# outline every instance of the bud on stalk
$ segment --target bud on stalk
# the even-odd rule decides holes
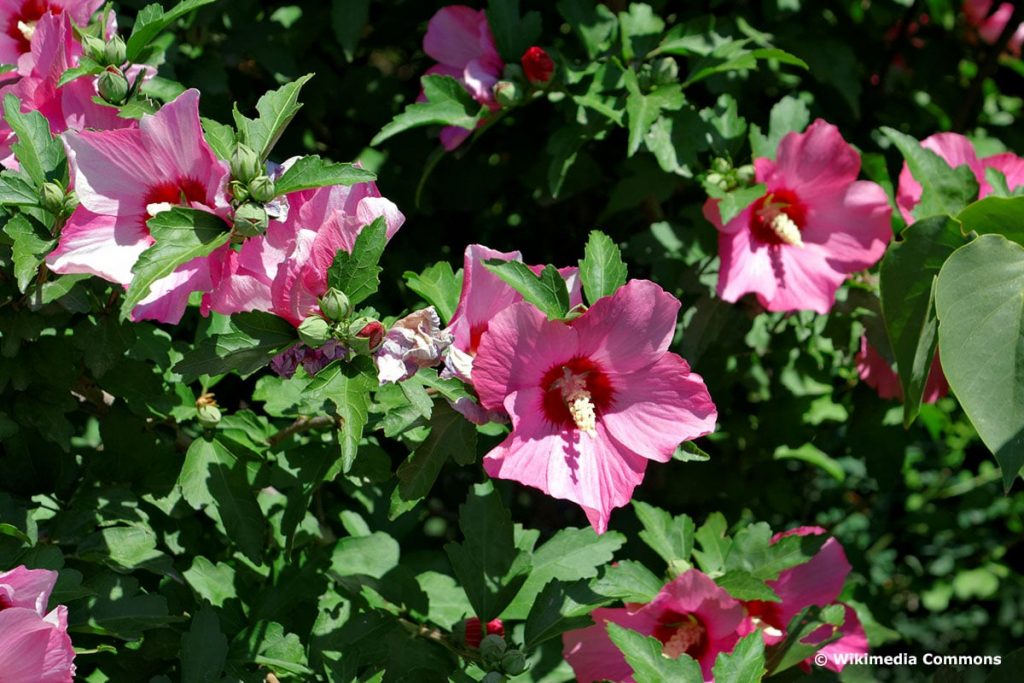
[[[245,144],[238,143],[235,148],[230,161],[230,167],[233,179],[234,179],[246,184],[264,174],[264,169],[262,161],[257,153]]]
[[[329,288],[327,292],[319,300],[319,304],[321,311],[327,319],[334,321],[341,321],[346,319],[352,315],[352,306],[347,296],[342,292],[334,288]]]
[[[107,102],[114,105],[120,105],[124,104],[130,91],[130,84],[120,69],[114,66],[108,66],[104,72],[99,76],[97,87],[100,96]]]
[[[273,200],[276,195],[275,186],[274,182],[267,175],[259,175],[248,184],[248,190],[249,194],[255,201],[264,203]]]
[[[318,348],[333,338],[333,331],[330,324],[323,318],[317,315],[312,315],[303,320],[298,329],[298,333],[301,340],[308,346],[312,348]]]
[[[266,211],[260,204],[246,203],[240,206],[235,210],[233,227],[236,234],[245,237],[252,237],[260,235],[264,233],[268,227],[269,221]]]

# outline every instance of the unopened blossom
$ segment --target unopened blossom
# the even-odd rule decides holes
[[[490,476],[519,482],[581,506],[598,534],[606,531],[611,511],[626,504],[643,478],[648,461],[668,462],[679,443],[711,433],[717,418],[716,409],[701,378],[692,372],[684,359],[667,351],[675,330],[680,302],[651,281],[635,280],[597,302],[572,322],[551,321],[529,302],[513,303],[495,316],[481,340],[473,366],[472,381],[484,409],[507,412],[512,421],[512,434],[484,457],[484,467]]]
[[[92,77],[81,77],[58,88],[58,84],[65,71],[76,66],[81,53],[81,47],[74,39],[73,27],[68,15],[46,13],[34,24],[31,51],[31,65],[20,79],[0,89],[0,100],[9,93],[19,97],[24,112],[37,111],[46,118],[54,134],[91,128],[107,130],[135,126],[135,121],[119,117],[117,109],[98,104],[92,100],[97,96],[96,79]],[[18,168],[10,147],[16,138],[6,121],[0,121],[0,161],[6,168]]]
[[[226,163],[218,159],[204,138],[198,114],[199,91],[190,89],[152,115],[143,117],[135,129],[78,132],[65,135],[71,177],[80,202],[62,230],[57,249],[46,258],[49,268],[59,274],[81,273],[92,274],[127,286],[132,282],[132,268],[140,255],[154,243],[146,223],[154,215],[180,205],[226,217],[229,209],[225,187],[229,171]],[[152,285],[150,293],[132,312],[132,318],[175,323],[181,318],[191,292],[208,290],[212,287],[210,262],[227,257],[230,247],[226,245],[208,256],[192,259]]]
[[[966,165],[975,177],[979,186],[979,199],[986,197],[993,193],[993,188],[986,178],[986,170],[990,168],[997,170],[1004,175],[1008,188],[1011,192],[1024,185],[1024,159],[1012,153],[1006,152],[979,158],[973,144],[965,136],[955,133],[939,133],[930,136],[921,141],[921,146],[937,154],[953,168]],[[922,188],[920,184],[913,176],[908,166],[904,163],[899,176],[896,197],[896,203],[904,220],[909,224],[914,222],[913,210],[921,200]]]
[[[632,682],[632,669],[608,635],[608,624],[612,623],[658,639],[662,644],[662,655],[673,660],[684,654],[699,662],[706,682],[712,680],[712,668],[718,655],[723,652],[731,652],[741,635],[750,629],[742,605],[704,574],[691,568],[664,586],[653,601],[645,605],[620,608],[598,608],[591,613],[595,624],[587,628],[566,632],[563,636],[563,655],[580,683],[590,683],[607,680],[619,683]]]
[[[889,361],[874,347],[869,343],[867,337],[863,336],[860,343],[860,349],[856,357],[856,366],[860,379],[875,390],[881,399],[903,399],[903,391],[899,376]],[[926,381],[922,398],[923,403],[933,403],[947,394],[949,386],[942,369],[938,353],[936,352]]]
[[[492,110],[500,108],[494,98],[493,89],[502,75],[505,65],[498,52],[485,11],[461,5],[453,5],[441,9],[430,19],[423,43],[424,52],[438,63],[427,70],[426,75],[436,74],[453,77],[461,83],[476,101]],[[448,151],[454,149],[470,135],[471,131],[456,126],[449,126],[442,129],[441,142]]]
[[[1014,8],[1013,3],[1009,2],[995,2],[991,0],[966,0],[963,4],[963,11],[967,20],[976,30],[978,35],[983,42],[993,44],[997,42],[1012,17]],[[1007,45],[1008,52],[1019,57],[1024,43],[1024,22],[1014,30]]]
[[[472,649],[476,649],[480,647],[482,639],[488,635],[495,635],[504,637],[505,633],[503,622],[500,618],[496,618],[485,624],[477,617],[470,617],[464,621],[464,630],[463,639],[466,646]]]
[[[892,235],[890,222],[891,210],[884,190],[876,183],[856,180],[860,169],[860,155],[844,141],[837,128],[819,118],[803,133],[790,132],[779,142],[775,161],[763,157],[754,160],[757,183],[765,183],[766,193],[724,225],[715,199],[707,201],[703,215],[718,228],[720,265],[717,295],[731,303],[752,292],[768,311],[812,310],[824,314],[832,308],[838,288],[853,273],[870,267],[880,259]]]
[[[75,672],[73,647],[67,632],[67,608],[62,605],[47,613],[46,608],[58,574],[48,570],[31,570],[22,566],[0,574],[0,679],[5,683],[71,683]]]
[[[452,336],[449,331],[441,329],[440,317],[432,306],[406,316],[392,325],[375,354],[375,360],[378,370],[378,377],[381,384],[402,381],[414,375],[419,369],[435,366],[441,363],[443,353],[452,344]]]
[[[829,538],[808,562],[784,570],[777,579],[766,582],[779,598],[780,602],[755,601],[747,602],[746,606],[755,627],[761,629],[766,645],[772,645],[785,639],[789,622],[809,606],[826,607],[837,602],[851,568],[841,545],[833,538]],[[828,657],[827,668],[838,671],[844,668],[834,655],[843,654],[853,655],[868,654],[868,643],[864,630],[854,610],[844,604],[845,618],[840,630],[841,638],[818,651]],[[820,527],[803,526],[774,536],[772,543],[789,536],[815,536],[828,533]],[[821,642],[832,635],[831,627],[826,625],[808,635],[803,641],[810,643]]]
[[[80,27],[88,25],[92,16],[103,4],[103,0],[0,0],[0,64],[17,65],[21,74],[25,75],[32,68],[33,54],[40,24],[49,17],[67,17]]]
[[[532,46],[525,51],[521,59],[521,62],[525,75],[530,82],[536,85],[542,85],[550,81],[554,71],[554,62],[544,49],[537,46]]]
[[[270,362],[270,368],[281,377],[288,379],[292,377],[300,365],[310,377],[315,376],[322,369],[335,360],[345,360],[348,356],[348,351],[345,346],[336,340],[330,340],[318,348],[314,349],[302,344],[294,345],[276,355]]]

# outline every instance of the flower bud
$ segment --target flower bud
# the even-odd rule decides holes
[[[42,187],[41,198],[41,204],[42,208],[51,213],[58,215],[62,215],[65,208],[65,193],[61,185],[55,182],[45,182]]]
[[[347,296],[342,292],[334,288],[329,288],[327,292],[319,300],[320,309],[326,318],[333,321],[340,321],[346,319],[352,315],[352,306]]]
[[[233,178],[243,183],[247,183],[264,174],[264,169],[262,161],[257,153],[245,144],[238,143],[235,148],[230,161],[231,174]]]
[[[240,206],[235,210],[234,219],[234,230],[236,234],[245,237],[252,237],[260,235],[266,231],[269,221],[266,210],[260,204],[246,203]]]
[[[378,321],[367,318],[359,318],[349,324],[348,329],[348,346],[354,352],[361,355],[368,355],[377,350],[383,342],[385,334],[385,327]]]
[[[747,164],[736,169],[736,179],[743,185],[749,185],[755,180],[755,169],[753,165]]]
[[[231,180],[229,183],[229,187],[233,200],[239,204],[248,200],[249,198],[249,191],[246,185],[240,181],[236,180]]]
[[[515,106],[521,103],[523,99],[523,94],[518,85],[514,82],[505,80],[501,80],[496,83],[493,89],[493,93],[496,101],[503,107],[508,107]]]
[[[116,66],[108,66],[105,71],[101,74],[98,80],[97,88],[100,95],[106,102],[116,105],[122,105],[126,100],[130,90],[130,84],[121,71]]]
[[[104,47],[103,55],[105,64],[120,67],[126,60],[126,46],[122,38],[116,34],[113,38],[108,41]]]
[[[485,635],[494,635],[503,636],[505,635],[503,623],[501,619],[494,619],[486,624],[486,630],[479,617],[470,617],[459,623],[462,628],[457,632],[461,634],[461,640],[465,646],[471,649],[476,649],[480,647],[481,642]]]
[[[481,642],[479,650],[481,655],[485,662],[499,662],[506,652],[507,644],[503,636],[495,635],[487,635]]]
[[[533,84],[539,86],[545,85],[550,81],[554,71],[554,63],[546,51],[536,45],[528,48],[521,58],[522,67],[527,79]]]
[[[102,39],[89,35],[83,35],[81,40],[84,50],[85,56],[101,64],[106,65],[106,45]]]
[[[274,181],[265,175],[259,175],[248,184],[248,191],[250,196],[257,202],[268,202],[274,199],[276,193]]]
[[[721,157],[717,157],[712,160],[711,167],[713,171],[723,175],[729,173],[732,169],[732,165],[729,160]]]
[[[501,668],[507,674],[514,676],[521,674],[526,670],[526,659],[524,654],[518,650],[510,650],[505,653],[501,660]]]
[[[678,64],[674,58],[665,56],[655,62],[653,76],[655,83],[659,85],[664,85],[673,83],[678,80],[679,72]]]
[[[298,329],[298,333],[301,340],[308,346],[312,348],[318,348],[333,338],[333,331],[330,324],[323,318],[318,315],[311,315],[303,320]]]
[[[208,429],[216,427],[221,420],[222,415],[218,407],[215,404],[209,403],[198,406],[197,413],[198,420],[203,427]]]
[[[507,680],[505,675],[496,671],[488,672],[482,680],[482,683],[503,683]]]

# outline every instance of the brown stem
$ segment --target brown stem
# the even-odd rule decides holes
[[[341,428],[341,420],[331,416],[324,415],[313,417],[301,417],[297,419],[289,426],[279,431],[267,439],[268,443],[272,446],[277,444],[295,434],[304,432],[315,429],[321,429],[330,427],[337,428]]]

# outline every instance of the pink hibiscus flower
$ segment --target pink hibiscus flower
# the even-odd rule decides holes
[[[47,614],[46,609],[57,578],[57,572],[46,570],[31,570],[22,566],[0,574],[0,669],[5,683],[63,683],[72,681],[75,670],[73,660],[75,655],[67,630],[67,608],[61,605]]]
[[[782,641],[791,620],[808,606],[824,607],[835,603],[842,590],[851,567],[839,542],[830,537],[814,557],[805,563],[783,571],[777,579],[767,582],[782,602],[769,602],[753,601],[745,604],[755,627],[761,628],[766,645],[771,645]],[[826,646],[819,651],[828,657],[827,667],[835,671],[842,670],[843,664],[833,655],[842,654],[865,654],[869,651],[866,636],[855,611],[847,605],[840,639]],[[827,534],[821,527],[804,526],[774,535],[773,542],[791,535],[805,536]],[[827,625],[805,638],[808,643],[820,642],[829,636],[831,631]]]
[[[631,668],[608,635],[607,624],[612,623],[658,639],[663,643],[663,655],[673,659],[685,654],[699,661],[706,681],[712,681],[711,671],[718,653],[731,651],[740,637],[749,627],[742,605],[700,571],[690,569],[665,585],[653,601],[640,607],[612,608],[598,608],[591,613],[596,625],[563,634],[563,654],[581,683],[609,680],[619,683],[633,680]]]
[[[71,175],[80,203],[63,228],[57,249],[46,258],[50,269],[61,274],[86,272],[126,286],[133,280],[131,270],[140,254],[154,242],[145,223],[156,213],[180,205],[208,211],[226,218],[229,208],[225,187],[229,172],[228,164],[218,159],[204,139],[198,112],[199,92],[193,89],[185,92],[151,116],[143,117],[137,128],[111,131],[86,131],[65,135]],[[148,319],[174,323],[181,319],[191,291],[211,289],[210,261],[225,257],[231,249],[226,245],[219,252],[192,260],[179,267],[174,273],[154,283],[149,296],[132,311],[133,320]]]
[[[118,110],[95,103],[93,99],[97,94],[95,77],[82,77],[58,89],[59,79],[66,70],[76,65],[81,52],[81,46],[75,42],[70,18],[66,15],[44,14],[35,26],[31,52],[33,59],[31,67],[21,79],[0,89],[0,101],[9,92],[21,99],[23,111],[38,111],[45,116],[54,134],[69,130],[80,131],[86,128],[113,129],[132,127],[136,122],[118,116]],[[0,121],[0,161],[6,168],[18,168],[10,147],[15,138],[6,122]]]
[[[552,321],[527,301],[513,304],[494,317],[481,339],[471,378],[485,410],[505,410],[512,419],[512,433],[483,459],[486,472],[493,477],[515,480],[558,498],[579,503],[598,534],[606,530],[611,511],[626,504],[643,477],[648,460],[667,463],[680,443],[712,432],[718,414],[703,382],[680,356],[668,352],[680,306],[679,301],[650,281],[634,280],[598,302],[571,323]]]
[[[1008,188],[1012,191],[1024,184],[1024,159],[1012,153],[1000,153],[980,159],[969,139],[957,133],[939,133],[930,136],[921,141],[921,146],[937,154],[951,166],[955,168],[966,164],[971,170],[979,184],[979,199],[989,196],[994,191],[986,179],[985,174],[987,168],[994,168],[1005,176]],[[912,211],[920,201],[922,193],[921,185],[915,180],[905,162],[899,175],[896,202],[904,221],[909,224],[914,222]]]
[[[484,10],[478,10],[462,5],[443,7],[430,19],[422,47],[427,55],[439,62],[425,73],[450,76],[459,81],[476,100],[493,111],[500,107],[494,99],[493,88],[502,75],[505,65],[499,54]],[[450,126],[444,128],[441,133],[442,145],[449,151],[455,148],[468,137],[471,131],[458,127]]]
[[[966,0],[963,4],[963,10],[968,23],[975,27],[981,40],[989,44],[994,44],[999,38],[1013,14],[1013,2],[1001,2],[992,12],[993,0]],[[1006,47],[1013,54],[1019,57],[1024,41],[1024,22],[1016,28]]]
[[[212,266],[213,289],[203,300],[203,311],[213,310],[225,314],[253,310],[268,310],[297,326],[309,315],[320,312],[318,300],[327,290],[327,273],[339,249],[351,253],[355,240],[362,228],[380,217],[385,218],[389,240],[406,220],[395,204],[381,195],[375,183],[368,182],[350,186],[335,186],[287,194],[288,216],[282,221],[271,221],[265,235],[247,240],[239,252],[227,251]]]
[[[87,26],[94,12],[103,4],[103,0],[0,0],[0,64],[18,65],[20,74],[27,74],[32,65],[34,49],[34,43],[38,37],[38,28],[45,18],[62,15],[68,17],[80,26]]]
[[[726,224],[722,223],[716,199],[706,202],[703,215],[719,229],[720,270],[717,295],[733,303],[748,293],[754,293],[768,311],[812,310],[824,314],[832,307],[837,289],[851,274],[870,267],[880,259],[892,234],[890,223],[891,211],[884,190],[875,183],[856,180],[860,169],[860,155],[844,141],[836,127],[818,119],[803,133],[788,133],[778,145],[776,162],[763,157],[754,160],[757,182],[766,184],[767,193]]]
[[[903,393],[898,374],[887,359],[868,342],[864,335],[861,339],[860,350],[856,357],[856,365],[859,377],[869,386],[876,390],[880,398],[903,400]],[[936,352],[926,382],[922,399],[923,403],[933,403],[947,394],[949,386],[942,369],[938,353]]]

